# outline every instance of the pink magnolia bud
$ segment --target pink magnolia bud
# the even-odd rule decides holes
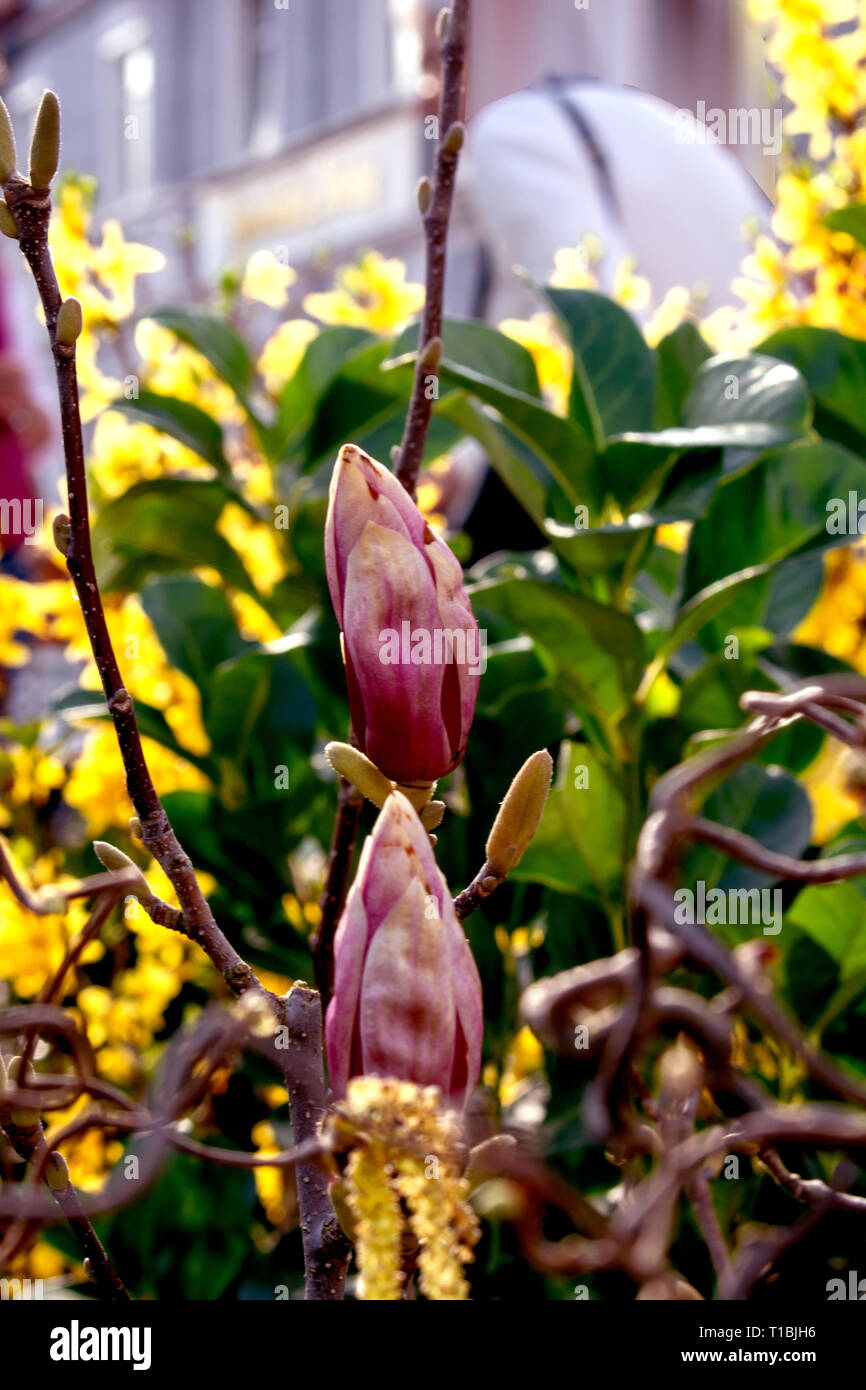
[[[484,662],[479,630],[464,589],[462,569],[454,554],[430,529],[419,510],[392,473],[351,444],[342,447],[332,478],[325,532],[325,551],[329,588],[337,619],[342,629],[351,717],[360,747],[388,778],[405,785],[428,784],[454,769],[464,754]]]
[[[439,1087],[448,1096],[463,1098],[473,1091],[479,1076],[483,1026],[481,983],[470,947],[456,917],[447,885],[435,862],[428,835],[406,797],[396,791],[389,796],[363,848],[357,874],[335,936],[335,991],[327,1009],[325,1029],[331,1084],[337,1096],[343,1094],[350,1077],[361,1074],[385,1076]]]

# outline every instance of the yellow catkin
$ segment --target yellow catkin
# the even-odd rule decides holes
[[[432,1301],[464,1301],[469,1299],[469,1287],[462,1268],[473,1258],[472,1247],[477,1238],[476,1218],[465,1202],[468,1191],[466,1183],[452,1172],[449,1165],[431,1161],[433,1155],[425,1157],[401,1156],[395,1160],[398,1188],[409,1210],[409,1224],[419,1243],[417,1260],[420,1289],[425,1298]]]
[[[352,1146],[343,1179],[349,1206],[357,1224],[354,1237],[365,1299],[398,1298],[402,1280],[399,1273],[403,1225],[407,1224],[417,1243],[418,1281],[422,1295],[429,1300],[468,1300],[469,1288],[463,1269],[471,1260],[479,1232],[477,1217],[468,1203],[469,1187],[462,1175],[467,1150],[458,1117],[445,1106],[440,1090],[390,1078],[358,1077],[350,1081],[345,1099],[335,1107],[331,1118],[332,1136],[342,1147]]]
[[[345,1173],[348,1203],[356,1222],[356,1255],[361,1277],[360,1298],[365,1301],[395,1301],[400,1299],[402,1288],[401,1244],[402,1220],[398,1199],[391,1185],[391,1171],[384,1149],[378,1144],[358,1145],[350,1154]]]

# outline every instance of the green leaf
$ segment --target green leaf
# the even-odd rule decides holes
[[[508,876],[516,880],[543,884],[559,892],[576,894],[605,903],[619,900],[622,893],[626,851],[627,810],[621,782],[598,753],[586,744],[563,742],[555,783],[549,795],[538,831],[519,865]]]
[[[540,529],[557,503],[553,496],[558,493],[559,505],[568,505],[568,499],[539,454],[503,424],[497,415],[463,392],[457,391],[449,393],[439,404],[439,414],[454,422],[464,433],[472,436],[482,444],[495,471],[512,494]]]
[[[793,434],[801,433],[811,422],[811,404],[807,387],[800,373],[788,363],[768,355],[754,353],[747,355],[726,354],[713,357],[697,370],[683,410],[683,423],[686,427],[723,426],[755,421],[785,427]]]
[[[175,439],[209,463],[222,475],[230,475],[230,468],[224,453],[222,430],[218,423],[197,406],[189,402],[147,390],[141,390],[136,398],[119,397],[108,407],[130,416],[135,422],[147,424]]]
[[[563,688],[579,706],[590,709],[602,722],[615,721],[625,712],[643,671],[643,641],[633,618],[620,611],[538,579],[520,577],[478,584],[471,590],[476,616],[484,608],[506,619],[515,629],[531,636],[548,668],[563,682]]]
[[[687,600],[719,579],[757,564],[774,566],[793,555],[839,543],[841,538],[828,534],[828,502],[835,497],[845,498],[863,479],[862,465],[846,450],[834,444],[803,442],[769,452],[743,473],[717,488],[705,516],[693,529],[687,555],[683,598]]]
[[[206,726],[216,753],[223,752],[242,772],[243,800],[285,798],[291,788],[293,752],[309,753],[316,720],[316,704],[298,664],[298,649],[304,642],[295,636],[267,650],[250,651],[223,663],[213,674]],[[276,775],[280,767],[288,770],[290,788],[277,788]]]
[[[612,444],[638,445],[658,450],[682,452],[724,448],[758,450],[762,451],[795,440],[798,432],[788,427],[760,421],[748,422],[743,421],[725,424],[675,427],[653,432],[628,433],[614,437]],[[609,449],[604,457],[606,464],[610,453]]]
[[[761,346],[761,350],[789,363],[798,369],[807,382],[816,402],[816,426],[822,434],[832,434],[834,426],[854,431],[859,435],[866,435],[866,343],[829,329],[806,327],[783,329],[772,335]]]
[[[786,920],[810,937],[831,957],[838,967],[840,983],[866,975],[866,904],[862,895],[851,882],[806,886],[798,895],[786,916]]]
[[[270,457],[277,459],[284,454],[293,435],[309,422],[319,401],[345,363],[374,341],[368,330],[346,325],[324,327],[309,343],[296,370],[279,395],[277,418],[267,437],[268,452]]]
[[[825,226],[832,230],[846,233],[852,237],[862,246],[866,246],[866,203],[858,203],[837,209],[825,216],[822,220]]]
[[[216,667],[222,662],[242,652],[249,646],[240,635],[229,603],[220,590],[192,576],[180,575],[153,580],[147,584],[141,594],[142,605],[171,664],[183,672],[196,684],[202,695],[206,719],[210,691]]]
[[[573,568],[576,573],[587,575],[603,574],[613,577],[621,576],[625,569],[633,570],[640,554],[648,545],[656,528],[656,519],[645,513],[633,513],[622,523],[606,523],[595,527],[577,528],[560,523],[550,518],[545,520],[543,529],[560,557]]]
[[[390,345],[378,341],[357,352],[343,364],[318,402],[303,449],[303,461],[306,469],[311,469],[334,457],[344,443],[352,441],[378,458],[388,460],[387,445],[380,435],[383,429],[388,431],[387,439],[398,442],[401,434],[412,383],[412,370],[405,366],[386,371],[381,370],[383,364],[390,356]]]
[[[695,637],[702,627],[726,608],[732,599],[759,579],[769,573],[770,567],[766,565],[756,565],[716,581],[694,595],[680,607],[670,630],[662,639],[656,652],[656,661],[665,662],[685,642]]]
[[[440,379],[462,388],[499,412],[521,439],[539,455],[550,473],[573,504],[583,503],[594,513],[600,509],[602,498],[594,452],[586,435],[573,421],[556,415],[531,396],[500,385],[475,371],[443,359],[439,367]]]
[[[659,341],[656,348],[658,363],[658,397],[654,424],[660,429],[679,424],[682,418],[682,411],[695,371],[713,354],[694,323],[684,321]]]
[[[631,316],[611,299],[592,291],[546,287],[541,290],[554,309],[573,352],[573,375],[569,409],[571,416],[599,449],[608,438],[625,432],[649,430],[653,424],[657,383],[657,360]]]
[[[149,311],[147,316],[202,354],[225,383],[230,387],[249,413],[249,395],[254,379],[253,363],[241,338],[224,320],[198,310],[167,306]]]
[[[532,356],[524,346],[490,326],[473,320],[445,318],[442,329],[443,355],[455,368],[462,367],[485,377],[498,384],[538,399],[541,395],[535,366]],[[407,327],[394,342],[392,352],[394,359],[417,352],[419,327],[417,323]]]
[[[93,547],[98,579],[102,589],[137,590],[150,575],[209,566],[219,571],[226,582],[255,595],[256,589],[237,552],[215,528],[225,503],[238,499],[222,482],[165,478],[139,483],[102,506],[93,528]]]

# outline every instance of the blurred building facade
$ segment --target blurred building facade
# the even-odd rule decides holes
[[[100,215],[119,217],[128,237],[157,246],[169,255],[166,270],[141,285],[155,298],[196,295],[227,264],[266,246],[301,271],[305,283],[328,278],[328,267],[368,245],[405,258],[411,275],[420,273],[421,246],[413,187],[433,154],[424,119],[437,103],[432,0],[24,0],[0,0],[0,45],[7,70],[2,91],[22,140],[46,85],[59,91],[63,109],[63,165],[98,177]],[[474,0],[466,112],[550,74],[584,73],[640,87],[683,106],[743,106],[762,96],[760,50],[748,35],[736,0]],[[466,204],[457,200],[448,297],[465,308],[474,269],[473,231]],[[760,151],[741,152],[759,178]]]

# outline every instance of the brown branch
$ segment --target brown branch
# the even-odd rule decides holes
[[[441,341],[446,264],[446,246],[459,151],[462,142],[463,82],[469,18],[469,0],[454,0],[448,19],[442,47],[442,70],[438,141],[434,167],[433,185],[428,204],[422,214],[426,248],[425,301],[419,331],[419,343],[408,413],[395,470],[397,478],[413,498],[431,420],[434,394],[430,389],[430,378],[437,376],[439,357],[436,344]]]
[[[38,192],[16,173],[4,183],[4,194],[18,226],[20,248],[30,266],[42,304],[56,370],[68,496],[70,529],[66,552],[67,567],[77,593],[93,656],[115,729],[130,797],[141,824],[142,841],[166,873],[178,896],[187,933],[201,945],[233,991],[239,994],[255,982],[252,972],[218,928],[196,878],[192,864],[176,838],[155,789],[143,751],[132,700],[124,685],[107,626],[92,555],[84,450],[79,409],[75,347],[57,343],[56,326],[61,297],[48,243],[50,195]]]
[[[0,1127],[15,1151],[33,1172],[34,1178],[42,1178],[62,1212],[77,1243],[101,1297],[112,1302],[129,1301],[130,1296],[112,1264],[80,1202],[78,1195],[68,1176],[65,1160],[55,1160],[60,1176],[48,1177],[48,1161],[50,1156],[37,1111],[29,1112],[35,1117],[27,1120],[19,1109],[13,1112],[5,1106],[0,1112]],[[17,1090],[26,1092],[29,1088],[20,1083]]]
[[[505,876],[492,870],[490,863],[486,861],[469,885],[453,898],[453,904],[458,920],[463,921],[475,911],[505,880]]]
[[[811,884],[825,884],[866,875],[866,854],[839,856],[820,860],[804,861],[767,849],[757,841],[742,832],[696,816],[683,823],[681,831],[694,839],[721,849],[739,862],[781,878]]]
[[[317,992],[299,983],[284,997],[283,1012],[290,1056],[285,1069],[290,1101],[293,1135],[296,1146],[304,1146],[318,1139],[327,1099],[322,1072],[322,1020],[321,1001]],[[351,1246],[338,1223],[330,1197],[328,1173],[321,1163],[314,1160],[297,1164],[297,1183],[306,1275],[306,1298],[317,1301],[342,1299]]]
[[[363,801],[363,796],[342,776],[339,780],[338,805],[324,886],[320,900],[320,921],[310,941],[316,984],[321,996],[322,1008],[326,1009],[333,991],[334,970],[333,947],[335,934],[345,900],[348,881]]]
[[[769,1146],[760,1151],[761,1160],[777,1181],[798,1201],[808,1205],[845,1210],[866,1215],[866,1198],[841,1191],[819,1179],[806,1179],[788,1170],[775,1148]]]

